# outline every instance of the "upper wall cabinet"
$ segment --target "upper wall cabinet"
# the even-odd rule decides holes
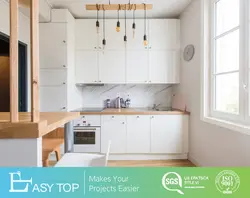
[[[180,49],[180,20],[176,19],[153,19],[149,20],[149,27],[150,31],[149,36],[149,45],[151,49],[156,50],[175,50]]]
[[[125,58],[125,53],[124,51],[114,50],[116,51],[111,50],[109,51],[107,50],[103,52],[105,53],[99,53],[99,72],[100,78],[99,83],[121,83],[119,84],[125,83]]]
[[[41,23],[40,26],[40,68],[66,68],[67,66],[67,26],[63,23]]]
[[[75,61],[76,67],[75,74],[76,78],[75,79],[76,83],[84,83],[88,84],[97,83],[99,82],[99,77],[98,58],[98,52],[95,50],[89,50],[85,51],[81,50],[82,51],[76,51],[76,63]]]
[[[180,21],[176,19],[154,19],[146,21],[146,33],[148,40],[148,45],[144,47],[143,39],[145,32],[145,21],[142,19],[135,19],[136,28],[134,33],[132,28],[133,20],[128,18],[127,23],[127,43],[124,42],[125,28],[125,19],[120,19],[120,32],[116,32],[117,19],[109,19],[105,21],[105,35],[103,31],[103,21],[100,19],[100,31],[98,35],[95,24],[97,20],[81,19],[76,21],[76,83],[104,83],[111,84],[136,83],[167,84],[179,83],[180,46]],[[106,44],[104,50],[103,48],[102,41],[105,36]]]
[[[96,20],[94,19],[90,19],[86,20],[82,19],[80,20],[76,20],[76,49],[79,50],[92,50],[97,49],[98,46],[99,48],[98,39],[96,25]],[[101,29],[100,30],[101,32]]]
[[[133,32],[132,26],[134,20],[130,19],[128,20],[127,21],[127,29],[128,27],[127,34],[128,41],[127,44],[127,50],[146,50],[149,48],[146,46],[144,46],[144,40],[143,40],[145,32],[144,33],[145,25],[145,21],[142,19],[137,19],[135,20],[136,28],[133,34]],[[149,23],[150,22],[146,21],[146,31],[147,37],[149,34],[149,29],[148,27]]]
[[[124,20],[122,19],[121,18],[120,23],[121,27],[120,32],[116,32],[116,28],[117,20],[115,19],[110,19],[105,21],[105,34],[106,44],[105,49],[110,50],[123,50],[125,49],[124,38]],[[101,42],[100,42],[102,46],[102,40],[104,36],[103,33],[103,31],[101,31],[101,36],[100,38]]]

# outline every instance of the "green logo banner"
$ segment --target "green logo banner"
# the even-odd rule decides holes
[[[1,197],[16,198],[42,197],[51,198],[61,197],[80,198],[86,197],[89,198],[118,198],[153,198],[179,197],[194,198],[219,198],[223,197],[238,198],[250,198],[250,168],[2,168],[0,171],[0,179],[1,183],[0,192]]]

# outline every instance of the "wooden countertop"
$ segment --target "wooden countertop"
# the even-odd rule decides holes
[[[156,111],[146,108],[137,108],[119,109],[115,109],[112,108],[108,109],[104,109],[103,111],[97,112],[88,112],[80,111],[80,114],[83,115],[188,115],[191,113],[183,111],[175,109],[176,110],[168,111]]]
[[[31,114],[28,112],[23,113],[19,113],[19,118],[20,122],[14,123],[10,123],[10,113],[8,112],[3,112],[5,113],[0,113],[0,139],[10,139],[33,138],[37,138],[41,137],[58,128],[62,126],[68,122],[77,118],[80,116],[80,112],[41,112],[40,115],[40,122],[36,123],[32,123],[31,120]]]

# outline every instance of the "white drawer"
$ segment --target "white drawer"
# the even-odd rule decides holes
[[[101,126],[101,116],[99,115],[85,115],[83,116],[82,116],[74,121],[74,126]]]

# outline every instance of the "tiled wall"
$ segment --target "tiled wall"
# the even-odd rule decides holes
[[[109,99],[113,100],[119,96],[125,99],[130,98],[131,100],[131,107],[151,107],[155,104],[161,104],[161,107],[171,107],[172,97],[172,85],[105,85],[101,86],[87,86],[77,87],[81,90],[82,96],[82,107],[104,107],[104,100]]]

